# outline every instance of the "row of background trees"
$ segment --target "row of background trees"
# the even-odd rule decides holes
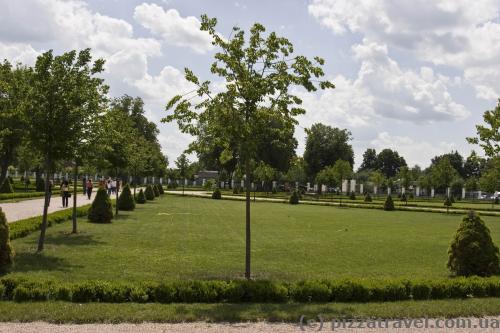
[[[114,99],[108,99],[108,88],[99,74],[104,70],[104,59],[92,60],[90,49],[86,49],[79,52],[73,51],[55,57],[51,50],[39,56],[34,67],[19,64],[13,65],[6,60],[0,65],[0,184],[2,188],[10,181],[6,177],[9,166],[14,165],[22,172],[27,171],[36,172],[37,183],[41,184],[41,174],[46,175],[43,184],[45,199],[38,251],[43,251],[47,218],[47,213],[50,197],[49,188],[50,176],[56,171],[71,167],[74,186],[73,205],[73,233],[77,232],[76,216],[77,184],[79,175],[99,173],[128,180],[131,175],[136,179],[143,176],[161,176],[165,174],[168,161],[161,151],[161,147],[157,139],[159,131],[156,125],[148,120],[144,114],[143,100],[126,96]]]

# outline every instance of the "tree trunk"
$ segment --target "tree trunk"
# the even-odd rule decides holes
[[[37,252],[39,252],[43,251],[46,231],[47,225],[47,218],[48,210],[50,195],[49,190],[50,182],[49,178],[50,170],[50,162],[48,158],[45,163],[45,171],[46,175],[45,180],[45,197],[43,210],[42,221],[40,228],[40,235],[39,239]]]
[[[250,178],[251,166],[250,161],[248,158],[245,163],[245,168],[246,178],[245,182],[246,192],[246,240],[245,273],[245,278],[250,280],[251,276],[251,235],[250,212],[250,204],[251,200],[250,195]]]
[[[72,233],[76,234],[77,232],[77,191],[78,171],[78,165],[76,161],[75,162],[73,178],[73,205],[72,218],[72,222],[73,226]]]

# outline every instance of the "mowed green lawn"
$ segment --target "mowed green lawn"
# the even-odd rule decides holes
[[[48,228],[45,252],[39,255],[35,254],[38,233],[13,241],[17,255],[15,268],[11,274],[26,274],[33,277],[55,278],[67,281],[94,279],[139,281],[184,278],[241,278],[244,271],[244,202],[173,196],[169,195],[139,207],[132,213],[120,212],[120,217],[111,224],[104,225],[87,223],[85,218],[79,220],[80,234],[70,235],[70,222]],[[422,278],[447,277],[446,261],[448,245],[461,220],[460,216],[433,213],[399,212],[388,212],[377,210],[257,202],[252,204],[252,271],[255,278],[286,280],[313,278],[371,277],[376,278]],[[500,245],[500,217],[484,217],[496,243]]]

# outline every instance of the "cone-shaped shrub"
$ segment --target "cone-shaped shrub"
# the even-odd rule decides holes
[[[213,192],[212,195],[212,199],[221,199],[221,193],[219,189],[220,188],[216,188]]]
[[[349,198],[351,200],[356,200],[356,196],[354,191],[351,191]]]
[[[160,195],[161,195],[165,194],[164,190],[163,185],[158,185],[157,184],[158,188]]]
[[[291,204],[299,204],[300,198],[299,193],[297,191],[293,191],[290,197],[289,202]]]
[[[12,193],[14,192],[12,186],[12,185],[8,179],[6,178],[3,182],[0,187],[0,193]]]
[[[158,190],[158,185],[154,184],[156,185],[153,185],[153,190],[155,197],[159,197],[160,195],[159,188]]]
[[[41,178],[37,178],[35,183],[36,191],[39,192],[44,192],[45,190],[45,184],[44,179],[40,177]]]
[[[10,243],[9,228],[5,215],[0,206],[0,271],[2,271],[13,263],[14,252],[12,247]]]
[[[149,184],[146,188],[145,193],[145,198],[148,200],[154,200],[155,198],[155,194],[152,186],[150,185]]]
[[[388,195],[384,204],[384,210],[389,211],[395,210],[394,209],[394,203],[392,198],[391,195]]]
[[[119,210],[127,211],[131,211],[135,209],[135,202],[132,195],[129,185],[127,185],[129,184],[125,185],[118,199],[118,206]]]
[[[106,192],[104,188],[100,187],[97,192],[94,201],[93,201],[88,213],[88,217],[89,221],[97,223],[110,223],[113,217],[112,206],[111,201]]]
[[[443,204],[445,207],[446,205],[447,212],[449,211],[449,207],[451,207],[453,203],[452,202],[452,201],[449,196],[446,196],[445,200]]]
[[[140,189],[139,193],[136,196],[136,202],[139,204],[144,204],[146,203],[146,199],[143,189]]]
[[[493,242],[488,228],[478,215],[471,211],[463,219],[452,241],[448,250],[449,257],[447,266],[454,275],[465,276],[475,275],[482,276],[488,276],[499,273],[499,249]]]
[[[367,193],[364,198],[364,202],[372,202],[372,198],[370,194],[368,193]]]

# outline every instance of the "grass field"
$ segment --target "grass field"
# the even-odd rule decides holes
[[[28,273],[32,277],[46,277],[69,281],[93,279],[138,281],[183,278],[230,278],[241,277],[244,269],[244,202],[172,196],[164,196],[146,205],[139,205],[134,213],[122,213],[111,225],[88,224],[85,219],[80,219],[79,234],[71,235],[69,222],[49,228],[44,254],[35,254],[38,233],[13,241],[17,256],[13,275]],[[445,265],[448,245],[460,221],[460,217],[446,214],[374,210],[256,202],[252,207],[252,267],[255,278],[292,280],[312,278],[370,277],[381,278],[438,278],[449,276]],[[500,219],[496,217],[484,217],[496,243],[500,243]]]

